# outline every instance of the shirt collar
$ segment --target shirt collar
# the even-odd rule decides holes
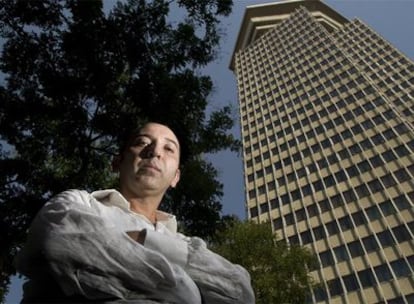
[[[103,204],[107,206],[115,206],[128,212],[132,212],[130,209],[130,203],[125,199],[121,193],[114,189],[107,189],[105,190],[101,190],[92,192],[91,195],[97,200]],[[177,223],[176,218],[174,215],[158,210],[156,212],[156,217],[157,223],[163,224],[167,229],[174,233],[178,232],[177,231]],[[140,214],[134,213],[141,217],[145,220],[149,222],[149,220],[144,216]]]

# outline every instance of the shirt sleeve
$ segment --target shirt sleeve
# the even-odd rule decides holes
[[[239,265],[233,264],[208,249],[205,243],[202,239],[195,237],[186,237],[180,234],[174,236],[162,234],[152,231],[147,231],[144,246],[161,253],[170,261],[179,265],[186,271],[198,286],[205,304],[251,304],[255,303],[254,294],[251,285],[249,273],[244,268]]]
[[[19,254],[16,262],[18,270],[30,278],[47,268],[67,296],[80,295],[92,299],[98,299],[110,296],[123,299],[140,298],[158,299],[174,303],[201,303],[200,293],[194,282],[182,268],[170,262],[160,253],[145,247],[131,239],[125,232],[109,225],[101,215],[99,208],[93,208],[92,201],[87,193],[75,190],[71,190],[62,193],[54,198],[44,206],[36,217],[31,227],[27,244]],[[37,261],[46,261],[43,265]]]

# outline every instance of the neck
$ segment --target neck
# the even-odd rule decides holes
[[[128,201],[130,204],[130,209],[134,212],[143,215],[154,224],[156,223],[156,212],[160,203],[160,200],[152,198],[147,198],[129,197],[125,197]]]

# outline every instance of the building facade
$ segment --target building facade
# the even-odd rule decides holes
[[[320,266],[311,273],[323,286],[312,293],[312,303],[414,303],[414,63],[360,20],[348,20],[320,1],[304,0],[278,2],[247,7],[230,66],[236,74],[239,96],[243,149],[246,201],[249,218],[258,222],[270,222],[276,234],[290,243],[307,246],[317,255]]]

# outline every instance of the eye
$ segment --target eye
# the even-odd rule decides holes
[[[164,147],[165,150],[170,153],[175,153],[175,151],[174,147],[173,147],[169,145],[168,145]]]
[[[150,140],[142,137],[138,137],[140,138],[135,139],[132,144],[133,146],[137,146],[144,147],[150,144],[151,144]]]

